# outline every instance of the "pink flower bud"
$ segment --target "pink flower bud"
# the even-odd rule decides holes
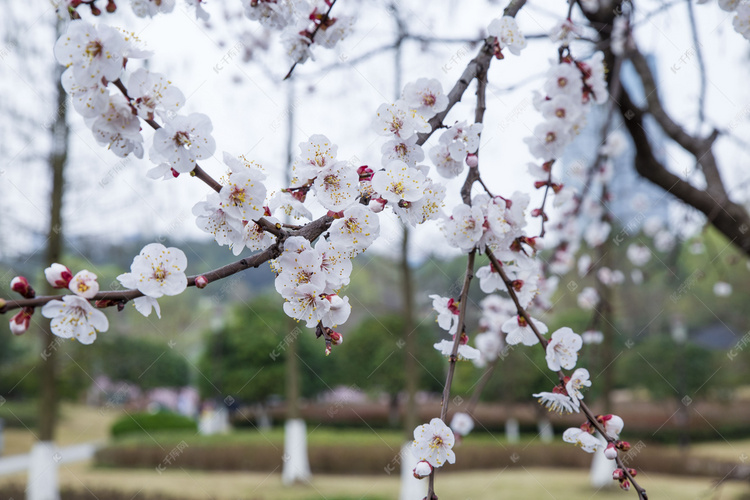
[[[35,298],[35,293],[33,289],[30,285],[25,277],[21,276],[17,276],[12,279],[11,284],[11,290],[17,292],[25,298]]]
[[[101,299],[96,301],[94,305],[95,305],[96,308],[105,308],[121,304],[121,302],[116,300],[108,299]]]
[[[629,474],[633,477],[635,477],[637,475],[637,471],[636,470],[632,468],[628,468],[627,470]]]
[[[616,468],[613,472],[613,480],[621,480],[625,478],[625,474],[623,470],[624,469]]]
[[[203,275],[201,275],[195,278],[195,286],[200,289],[201,289],[205,288],[208,284],[208,279]]]
[[[427,477],[432,473],[433,469],[432,465],[428,462],[423,460],[423,461],[418,462],[416,466],[413,470],[413,474],[415,478],[420,479]]]
[[[629,480],[625,479],[620,482],[620,487],[625,491],[629,491],[631,485]]]
[[[357,171],[360,181],[371,181],[373,176],[373,170],[367,166],[365,165],[358,168]]]
[[[331,344],[334,345],[339,345],[343,343],[343,337],[341,333],[334,331],[333,330],[330,334]]]
[[[616,447],[621,450],[625,452],[629,451],[631,447],[630,443],[626,441],[617,441],[615,444]]]
[[[11,332],[15,335],[21,335],[27,331],[30,325],[30,320],[35,308],[30,307],[25,307],[10,319],[9,325]]]
[[[476,154],[468,154],[466,158],[466,163],[470,168],[474,168],[478,166],[478,158]]]
[[[61,289],[62,288],[68,288],[70,282],[73,276],[69,268],[59,263],[54,263],[43,271],[47,280],[53,288]]]
[[[387,202],[385,199],[380,198],[376,198],[369,201],[368,207],[372,212],[377,213],[381,212],[384,208]]]
[[[604,452],[605,457],[611,460],[614,460],[617,456],[617,450],[614,444],[615,443],[608,443],[608,444]]]

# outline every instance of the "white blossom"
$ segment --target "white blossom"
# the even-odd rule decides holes
[[[600,297],[596,289],[592,287],[585,287],[579,294],[577,298],[577,302],[580,308],[587,311],[593,310],[599,303]]]
[[[540,404],[548,409],[548,411],[561,414],[570,413],[578,413],[579,409],[567,395],[555,392],[540,392],[542,393],[533,394],[533,397],[537,397]]]
[[[613,439],[618,439],[621,432],[624,426],[624,422],[621,417],[611,414],[599,416],[598,415],[597,419],[602,426],[607,434]]]
[[[455,206],[451,217],[443,220],[443,230],[450,245],[458,248],[466,252],[470,251],[479,241],[483,234],[484,216],[480,207],[463,204]]]
[[[359,176],[354,168],[351,167],[347,162],[339,161],[322,170],[317,176],[314,182],[313,187],[318,201],[327,209],[336,212],[342,211],[354,203],[359,193]]]
[[[515,345],[519,343],[529,346],[537,344],[539,340],[532,329],[523,317],[519,316],[513,316],[504,323],[501,328],[506,334],[506,342],[510,345]],[[530,317],[532,322],[540,334],[544,335],[548,330],[547,326],[540,321]]]
[[[455,455],[452,449],[455,442],[455,438],[451,429],[439,418],[433,418],[429,423],[418,426],[414,431],[414,439],[411,449],[414,456],[421,461],[423,460],[428,462],[434,467],[441,467],[446,461],[451,464],[455,463]]]
[[[307,180],[315,178],[325,169],[335,163],[337,154],[338,146],[332,143],[326,136],[320,134],[316,134],[309,137],[308,141],[299,143],[300,155],[296,157],[293,163],[293,168],[294,176],[304,184]]]
[[[742,2],[737,6],[736,15],[733,19],[732,23],[735,30],[748,40],[750,40],[750,3],[746,2]]]
[[[320,317],[320,319],[324,327],[329,327],[331,328],[344,323],[348,318],[351,312],[351,308],[348,297],[341,297],[336,294],[330,294],[325,297],[329,304],[329,306]]]
[[[396,205],[392,207],[394,211],[404,223],[414,226],[425,222],[429,220],[434,220],[440,217],[446,192],[445,186],[432,180],[431,178],[427,177],[423,186],[423,195],[420,199],[405,206]]]
[[[427,119],[446,109],[449,101],[447,97],[443,92],[442,86],[439,81],[435,79],[420,78],[414,82],[407,83],[404,87],[402,94],[402,98],[405,102],[409,106]]]
[[[109,104],[109,92],[100,80],[95,80],[85,83],[79,83],[76,79],[73,72],[73,68],[69,67],[63,74],[61,80],[62,85],[65,91],[71,98],[74,109],[85,118],[91,118],[104,114]]]
[[[90,24],[82,20],[75,20],[70,22],[66,31],[57,41],[54,48],[54,54],[59,63],[72,68],[75,80],[79,85],[90,86],[95,82],[100,82],[103,77],[108,81],[116,81],[122,74],[127,43],[121,33],[112,27],[103,24],[96,26]]]
[[[176,87],[162,74],[150,72],[140,67],[130,77],[128,81],[128,93],[133,100],[133,104],[141,118],[153,120],[156,115],[165,118],[179,111],[184,104],[185,98],[182,92]]]
[[[544,89],[549,98],[562,94],[570,96],[571,98],[580,100],[582,93],[582,76],[580,71],[574,64],[568,63],[561,63],[552,66],[548,72],[548,77],[544,85]]]
[[[457,351],[457,357],[459,361],[466,360],[474,360],[479,359],[480,353],[477,349],[465,344],[459,344]],[[450,357],[453,351],[454,341],[452,340],[443,340],[433,345],[433,347],[445,357]]]
[[[584,398],[583,394],[581,393],[581,389],[585,387],[591,387],[592,383],[589,378],[590,376],[588,370],[584,368],[577,368],[572,374],[565,387],[568,394],[575,405],[580,406],[580,400]]]
[[[419,170],[409,167],[406,163],[396,160],[389,163],[384,170],[375,173],[372,180],[372,186],[375,191],[382,198],[394,204],[398,205],[401,200],[408,202],[413,202],[419,200],[424,194],[423,190],[425,181],[425,177]]]
[[[732,291],[732,285],[726,282],[722,281],[717,281],[713,287],[713,291],[716,296],[721,297],[725,297],[731,295]]]
[[[305,321],[307,327],[312,328],[321,320],[331,307],[331,303],[323,295],[321,297],[322,289],[311,283],[307,283],[294,287],[290,287],[282,291],[282,296],[288,301],[283,304],[284,312],[289,316],[295,319]]]
[[[242,221],[228,214],[225,209],[218,193],[212,192],[207,195],[206,200],[198,203],[193,207],[192,211],[196,217],[196,225],[203,231],[213,235],[216,241],[221,246],[228,245],[232,246],[239,245],[244,239]]]
[[[380,229],[378,216],[366,207],[360,204],[355,204],[344,210],[343,217],[335,220],[332,224],[329,230],[330,237],[329,240],[334,246],[350,250],[354,253],[358,253],[368,248],[379,235]]]
[[[188,116],[177,115],[165,121],[164,126],[155,131],[153,146],[150,152],[150,158],[155,163],[167,162],[176,171],[180,173],[187,173],[194,169],[196,161],[211,157],[215,151],[215,142],[211,134],[213,128],[209,117],[200,113],[193,113]]]
[[[132,272],[119,275],[118,279],[125,287],[132,288],[133,283],[140,292],[149,297],[158,298],[164,295],[177,295],[183,292],[187,286],[187,278],[184,271],[187,265],[187,259],[183,251],[175,247],[167,247],[158,243],[152,243],[145,246],[134,259],[130,268]]]
[[[472,417],[468,414],[463,412],[456,412],[453,416],[451,421],[450,426],[454,433],[464,436],[468,435],[474,427],[474,421]]]
[[[414,167],[425,158],[424,151],[421,146],[416,144],[418,136],[413,134],[410,138],[404,140],[397,137],[383,144],[381,148],[382,157],[381,161],[384,166],[394,160],[402,161],[411,167]]]
[[[490,265],[484,266],[480,268],[476,271],[476,276],[480,281],[480,289],[485,293],[490,294],[497,290],[505,290],[504,282],[500,274],[496,271],[491,263]]]
[[[563,434],[563,441],[574,444],[589,453],[593,453],[596,451],[605,447],[606,443],[587,432],[576,427],[567,429]]]
[[[87,270],[82,270],[73,276],[68,286],[69,290],[75,294],[84,298],[89,299],[93,298],[99,291],[99,285],[97,281],[97,275]]]
[[[131,153],[141,159],[143,155],[143,149],[140,123],[138,117],[132,113],[130,105],[124,96],[118,94],[108,95],[108,101],[103,113],[97,116],[87,118],[86,122],[91,128],[96,142],[103,146],[107,146],[116,156],[123,157]]]
[[[581,336],[575,333],[568,327],[563,327],[552,333],[546,348],[546,359],[549,369],[553,371],[558,371],[562,368],[567,369],[573,369],[577,363],[578,353],[582,346],[582,340]]]
[[[495,19],[488,25],[488,34],[497,38],[499,44],[501,49],[507,47],[515,55],[520,55],[520,51],[526,47],[527,43],[514,18],[509,16],[502,16],[504,17]]]
[[[571,138],[568,127],[565,123],[560,120],[547,120],[534,128],[532,137],[523,138],[528,145],[532,155],[546,162],[561,157],[564,149],[570,142]]]
[[[434,310],[438,313],[437,322],[440,328],[447,331],[452,334],[456,333],[458,325],[458,303],[451,298],[441,296],[436,294],[433,294],[428,297],[433,300],[432,305]]]
[[[107,331],[109,325],[106,316],[100,311],[96,309],[84,298],[73,295],[64,295],[61,300],[52,300],[43,306],[41,312],[44,317],[51,319],[50,328],[53,333],[62,338],[74,338],[83,344],[90,344],[94,342],[97,331],[103,332]]]
[[[169,13],[173,11],[175,4],[175,0],[131,0],[131,7],[136,16],[143,18],[144,17],[153,17],[160,13]]]
[[[302,202],[289,192],[282,191],[274,194],[269,201],[269,208],[273,214],[279,212],[282,214],[295,219],[312,219],[312,213],[306,208]]]
[[[403,100],[399,100],[393,104],[382,104],[377,111],[377,117],[374,123],[375,130],[381,135],[390,136],[394,135],[403,140],[409,139],[412,136],[417,133],[429,132],[431,128],[424,116],[411,108]]]
[[[325,277],[328,289],[337,290],[349,283],[352,270],[352,262],[347,252],[337,248],[329,241],[322,238],[315,244],[315,251],[320,255],[321,259],[320,268]]]
[[[314,42],[321,46],[329,49],[334,48],[337,43],[353,32],[354,17],[346,16],[338,16],[331,19],[335,22],[331,25],[322,24],[315,37]]]
[[[442,142],[430,149],[429,155],[431,160],[435,166],[439,175],[445,178],[450,179],[454,178],[461,174],[464,168],[464,162],[454,159],[450,153],[449,144]]]
[[[223,210],[229,215],[237,219],[250,221],[262,217],[265,213],[265,207],[266,188],[263,182],[266,177],[258,168],[246,162],[242,162],[225,152],[223,157],[224,161],[231,169],[227,182],[221,189],[219,194]]]
[[[478,150],[480,141],[480,134],[483,127],[483,123],[475,123],[469,126],[466,121],[462,121],[455,124],[442,133],[440,137],[439,142],[447,145],[451,158],[458,162],[463,162],[469,153],[473,154]]]

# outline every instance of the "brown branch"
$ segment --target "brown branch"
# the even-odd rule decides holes
[[[189,276],[187,279],[189,287],[195,286],[195,279],[199,276],[205,277],[209,283],[223,279],[250,268],[257,268],[262,264],[279,256],[283,249],[283,243],[289,236],[301,236],[308,240],[313,241],[330,227],[333,218],[329,216],[324,216],[309,223],[298,230],[289,232],[284,231],[264,219],[259,219],[258,224],[265,230],[277,235],[278,239],[275,243],[264,250],[251,256],[199,275]],[[0,314],[22,307],[39,307],[53,300],[60,299],[66,295],[55,295],[53,296],[41,296],[31,299],[7,300],[0,310]],[[89,300],[94,301],[105,300],[123,303],[144,295],[138,290],[113,290],[100,292]]]
[[[713,144],[718,136],[719,132],[715,130],[707,137],[692,136],[685,131],[683,127],[676,123],[666,111],[662,105],[657,86],[653,75],[646,59],[636,48],[629,52],[629,56],[643,84],[647,105],[647,112],[651,114],[667,135],[684,149],[693,155],[698,163],[702,168],[707,184],[707,189],[720,203],[729,199],[727,195],[712,148]]]
[[[508,293],[515,305],[518,315],[524,318],[529,326],[538,338],[541,347],[546,351],[548,342],[539,331],[525,308],[521,306],[518,298],[511,281],[508,277],[503,268],[492,252],[487,248],[486,253],[492,264],[500,275],[506,287]],[[588,407],[583,401],[579,401],[580,408],[586,416],[588,420],[601,434],[608,443],[615,443],[616,439],[612,438],[605,430]],[[624,465],[618,454],[616,459],[618,464],[622,468],[638,494],[640,499],[647,500],[646,491],[635,480]],[[557,374],[561,384],[565,387],[565,373],[561,370],[557,370]]]
[[[474,275],[474,265],[476,248],[468,254],[466,271],[460,298],[458,323],[456,333],[454,337],[453,349],[449,359],[449,365],[442,396],[440,418],[444,423],[447,416],[451,388],[457,360],[458,353],[458,349],[461,343],[461,338],[464,333],[466,312],[468,301],[468,294],[471,281]],[[437,469],[433,469],[430,475],[427,498],[433,498],[434,494],[434,479]]]
[[[663,164],[656,159],[643,125],[643,113],[631,100],[627,92],[623,90],[620,102],[620,109],[624,118],[625,124],[633,140],[636,150],[635,165],[637,173],[682,201],[695,208],[707,216],[709,221],[731,241],[750,256],[750,217],[744,208],[728,199],[721,200],[708,191],[697,188],[687,181],[669,171]]]
[[[429,120],[431,128],[431,132],[420,133],[418,136],[417,145],[422,146],[436,130],[442,127],[443,121],[455,104],[460,101],[464,93],[474,78],[486,71],[493,56],[493,49],[494,37],[488,37],[485,41],[478,54],[468,65],[454,86],[448,94],[448,104],[445,110],[439,113]],[[526,0],[512,0],[503,12],[505,16],[515,17],[518,12],[526,2]]]

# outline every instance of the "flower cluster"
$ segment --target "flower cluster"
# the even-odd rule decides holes
[[[440,214],[445,194],[445,187],[429,178],[429,166],[417,164],[425,159],[425,152],[418,143],[420,133],[425,133],[431,130],[429,119],[447,108],[448,100],[439,81],[432,79],[421,78],[405,85],[400,99],[391,104],[383,103],[378,109],[376,118],[373,126],[378,133],[388,139],[381,147],[383,168],[372,175],[371,190],[369,196],[372,210],[381,211],[387,206],[391,208],[405,224],[414,226],[437,218]]]
[[[127,88],[123,82],[125,66],[129,59],[146,57],[149,53],[138,48],[136,36],[123,33],[106,25],[94,26],[80,19],[70,23],[65,34],[58,39],[54,51],[58,62],[68,68],[62,75],[62,86],[71,97],[74,107],[84,118],[98,143],[109,148],[120,157],[132,154],[141,159],[145,148],[139,119],[148,120],[151,124],[157,116],[164,124],[156,131],[149,157],[158,166],[149,172],[150,177],[167,179],[194,170],[196,161],[213,156],[215,143],[211,135],[212,127],[209,117],[196,113],[187,116],[177,115],[185,101],[183,93],[171,84],[165,76],[139,68],[127,78]],[[109,84],[113,83],[120,88],[116,93],[109,92]]]
[[[202,230],[213,235],[216,242],[221,246],[228,245],[237,256],[246,248],[254,251],[265,249],[273,243],[273,237],[256,222],[263,217],[271,224],[279,224],[278,220],[270,216],[270,210],[266,205],[267,190],[264,183],[266,176],[257,165],[244,159],[240,160],[225,152],[223,156],[224,162],[230,169],[219,193],[213,192],[207,195],[205,200],[196,204],[193,208],[197,226]]]
[[[99,285],[95,274],[87,270],[83,270],[73,275],[69,268],[59,263],[54,263],[44,270],[45,278],[52,287],[58,289],[67,289],[75,295],[61,296],[61,300],[51,300],[44,305],[41,312],[43,316],[52,319],[51,326],[52,333],[63,338],[74,338],[84,344],[91,344],[96,338],[96,331],[106,331],[108,327],[108,320],[102,312],[95,309],[87,300],[94,297],[99,291]],[[21,311],[12,317],[10,321],[10,329],[13,334],[20,335],[28,330],[31,318],[35,309],[31,307],[23,307]],[[18,276],[11,280],[11,290],[28,299],[36,297],[36,293],[24,276]]]
[[[315,44],[328,48],[333,48],[338,42],[352,31],[353,18],[346,16],[331,17],[328,13],[332,4],[332,0],[242,0],[246,17],[252,20],[257,20],[266,28],[280,31],[283,45],[286,52],[295,63],[303,63],[312,56],[311,47]]]
[[[346,321],[351,311],[348,298],[339,296],[336,292],[348,283],[352,268],[351,251],[342,250],[330,240],[321,239],[314,246],[303,237],[293,236],[284,241],[284,252],[273,264],[274,269],[278,272],[275,282],[276,289],[286,301],[283,307],[287,315],[298,320],[305,321],[307,327],[315,327],[320,323],[323,328],[332,329]],[[367,211],[366,207],[354,206],[358,208]],[[377,220],[374,214],[369,215]]]

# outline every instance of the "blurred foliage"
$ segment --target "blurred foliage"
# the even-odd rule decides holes
[[[123,416],[116,421],[111,428],[111,435],[115,438],[131,434],[141,434],[148,435],[153,432],[176,431],[188,431],[197,432],[197,422],[191,418],[182,415],[169,412],[159,412],[157,413],[135,413]]]
[[[125,381],[135,384],[144,389],[149,389],[157,387],[181,387],[189,384],[189,366],[184,357],[171,350],[167,344],[158,341],[120,336],[111,336],[103,339],[97,343],[97,352],[91,361],[94,373],[106,375],[113,381]]]
[[[351,332],[340,352],[335,352],[340,372],[347,375],[345,379],[347,383],[367,392],[395,394],[403,390],[405,383],[405,375],[404,368],[406,355],[404,339],[405,326],[403,317],[394,313],[362,320]],[[429,323],[420,323],[412,334],[416,336],[415,343],[418,349],[414,355],[417,362],[418,386],[423,390],[438,392],[442,390],[446,364],[438,352],[430,347],[436,340],[437,327]]]
[[[197,380],[202,397],[222,400],[229,396],[241,402],[263,402],[274,396],[278,398],[284,394],[285,362],[290,342],[296,340],[300,359],[301,383],[301,395],[308,397],[326,389],[336,378],[335,362],[337,351],[327,358],[324,354],[325,345],[322,339],[315,339],[314,332],[286,316],[282,309],[282,300],[278,295],[258,296],[247,303],[235,305],[227,314],[226,321],[216,329],[207,333],[205,339],[205,349],[198,362],[198,370],[205,375]]]

